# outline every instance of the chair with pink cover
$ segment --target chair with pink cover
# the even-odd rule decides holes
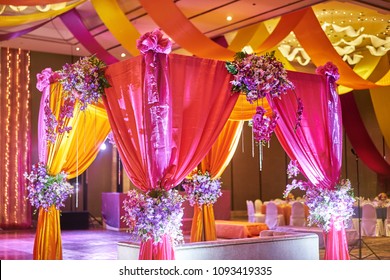
[[[384,225],[385,232],[385,236],[390,236],[390,205],[388,206],[387,207],[386,217]]]
[[[375,237],[382,236],[383,234],[383,222],[381,219],[377,219],[377,215],[376,208],[371,204],[366,204],[362,206],[362,217],[361,222],[362,236],[370,236]]]
[[[248,222],[255,222],[264,223],[265,221],[265,215],[260,213],[256,213],[255,210],[254,204],[252,200],[248,200],[246,201],[247,207]]]
[[[292,209],[291,207],[290,225],[293,226],[299,226],[301,227],[306,226],[306,222],[305,211],[303,203],[299,202],[295,202],[291,205]]]
[[[278,227],[279,226],[285,226],[284,215],[280,214],[278,214],[278,209],[276,204],[272,201],[271,201],[267,203],[266,207],[265,222],[267,225],[269,229],[274,229]]]

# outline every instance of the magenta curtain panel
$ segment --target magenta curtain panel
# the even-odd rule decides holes
[[[0,93],[0,156],[1,160],[0,169],[0,228],[6,229],[17,228],[27,228],[31,226],[31,208],[29,203],[26,199],[27,194],[26,183],[23,174],[29,171],[30,163],[30,139],[31,135],[30,96],[29,88],[30,84],[30,52],[17,49],[11,49],[1,48]]]
[[[292,160],[297,160],[301,168],[301,171],[313,186],[311,187],[326,189],[334,189],[340,178],[342,159],[342,123],[341,106],[338,94],[335,90],[335,86],[333,77],[316,75],[294,72],[289,72],[289,78],[294,82],[296,95],[292,94],[285,95],[282,99],[274,99],[271,106],[273,110],[277,110],[280,116],[276,130],[276,135],[284,149]],[[344,225],[339,224],[335,225],[336,222],[331,225],[331,229],[326,235],[327,244],[325,258],[328,259],[349,259],[348,247],[346,242]],[[296,117],[297,97],[302,99],[304,106],[301,127],[294,131]]]
[[[179,184],[200,162],[208,152],[217,138],[229,116],[239,95],[231,95],[229,83],[231,76],[225,69],[226,62],[172,54],[168,55],[159,53],[137,57],[108,66],[106,76],[112,86],[106,90],[104,102],[117,147],[127,173],[132,182],[142,191],[162,188],[168,190]],[[141,245],[142,256],[152,256],[151,250],[159,250],[147,244]],[[167,256],[166,250],[171,250],[163,244],[160,248],[165,252],[156,252],[155,255]],[[156,67],[152,68],[148,67],[152,59]],[[151,249],[146,253],[145,246]]]

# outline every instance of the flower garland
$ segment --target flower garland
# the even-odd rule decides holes
[[[265,115],[266,111],[263,107],[258,106],[256,109],[256,112],[252,120],[252,124],[253,136],[255,140],[256,141],[260,143],[264,144],[270,141],[273,131],[274,133],[279,116],[277,112],[273,112],[273,116],[271,118]]]
[[[226,67],[229,73],[233,74],[235,78],[231,81],[232,87],[232,91],[239,93],[241,92],[245,94],[247,101],[251,103],[267,96],[276,97],[280,98],[282,94],[286,93],[288,89],[293,89],[294,87],[287,77],[287,73],[282,63],[276,60],[273,52],[260,56],[253,54],[248,54],[244,52],[237,52],[232,62],[226,62]]]
[[[85,110],[89,104],[96,104],[104,93],[104,89],[110,86],[104,75],[104,71],[106,66],[105,63],[94,56],[80,58],[80,60],[73,64],[65,64],[59,72],[59,81],[62,85],[64,90],[68,95],[65,99],[69,98],[73,99],[77,97],[82,104],[80,108],[81,112]]]
[[[338,71],[338,69],[336,65],[335,65],[331,62],[327,62],[325,65],[317,67],[316,70],[316,74],[332,77],[335,81],[339,79],[340,75]]]
[[[167,191],[163,190],[156,190],[150,191],[145,194],[131,189],[128,193],[128,197],[123,202],[123,208],[126,214],[120,218],[129,226],[129,230],[132,240],[140,240],[145,242],[151,238],[155,244],[161,242],[164,235],[171,237],[174,244],[178,244],[183,242],[183,237],[181,229],[183,212],[182,203],[184,199],[178,192],[177,190],[171,190]]]
[[[200,170],[198,173],[193,175],[190,179],[185,178],[182,182],[182,186],[187,194],[187,198],[189,201],[191,206],[194,206],[196,204],[200,207],[205,204],[205,205],[214,204],[217,200],[222,194],[221,189],[221,184],[220,178],[215,179],[211,179],[211,177],[208,171],[203,174]]]
[[[353,214],[353,205],[355,201],[353,192],[349,179],[341,180],[339,184],[336,185],[334,189],[325,189],[317,188],[304,181],[293,179],[292,183],[287,185],[284,194],[285,199],[291,191],[297,188],[306,191],[306,204],[309,209],[309,225],[317,225],[322,228],[325,232],[329,232],[333,220],[338,222],[333,224],[336,226],[336,231],[341,224],[346,224]],[[291,161],[288,168],[288,172],[289,179],[299,174],[299,170],[297,161]]]
[[[45,114],[46,134],[47,141],[54,143],[57,135],[70,131],[72,127],[66,125],[66,119],[72,118],[77,98],[81,103],[80,110],[84,111],[89,104],[97,103],[104,93],[104,89],[110,86],[104,75],[105,63],[94,56],[82,58],[74,64],[65,64],[61,70],[53,72],[51,68],[45,68],[41,73],[37,74],[37,89],[41,91],[52,83],[59,82],[63,88],[63,100],[60,107],[58,119],[56,117],[50,107],[49,100],[49,96],[45,101],[45,106],[44,110]]]
[[[293,90],[294,86],[292,82],[288,80],[287,72],[282,63],[277,60],[273,52],[260,56],[253,54],[248,54],[244,52],[238,52],[234,57],[234,61],[230,61],[226,62],[226,69],[234,76],[231,82],[232,88],[232,92],[245,94],[248,102],[252,104],[260,99],[268,98],[269,103],[274,97],[281,98],[282,94],[286,94],[288,90]],[[275,129],[279,116],[275,110],[272,117],[265,116],[265,111],[263,107],[258,106],[251,122],[253,138],[259,144],[259,162],[260,170],[262,170],[263,148],[261,147],[270,141],[271,136]],[[302,99],[298,99],[297,122],[296,120],[295,130],[299,128],[302,117],[303,109]]]
[[[73,192],[73,186],[66,181],[67,174],[63,171],[58,174],[54,176],[48,174],[46,166],[41,162],[33,165],[32,170],[30,174],[26,173],[24,175],[28,183],[27,185],[27,189],[29,193],[27,197],[31,204],[33,206],[38,209],[40,207],[47,211],[50,206],[54,205],[58,209],[64,206],[64,202]]]

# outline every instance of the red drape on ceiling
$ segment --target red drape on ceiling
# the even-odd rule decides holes
[[[365,164],[368,167],[375,172],[386,176],[390,176],[390,166],[377,149],[367,131],[362,120],[354,98],[353,92],[351,92],[340,96],[341,103],[342,107],[343,117],[343,121],[346,133],[351,143],[357,154]]]

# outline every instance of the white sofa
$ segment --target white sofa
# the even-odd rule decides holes
[[[175,259],[180,260],[319,260],[318,235],[309,233],[299,233],[289,232],[283,235],[278,233],[274,236],[272,235],[260,237],[211,241],[204,242],[188,243],[175,247]],[[137,260],[139,252],[139,244],[132,242],[118,242],[118,259],[125,260]]]

